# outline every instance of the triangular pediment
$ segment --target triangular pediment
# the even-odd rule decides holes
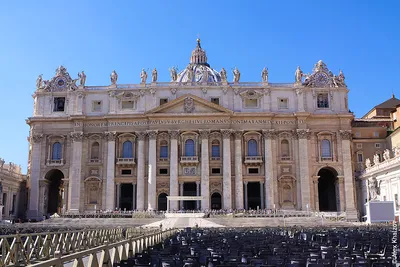
[[[148,111],[147,114],[154,114],[167,113],[176,114],[185,113],[189,114],[194,113],[192,114],[207,113],[219,113],[232,114],[232,111],[219,105],[206,100],[191,94],[187,94],[160,106]]]

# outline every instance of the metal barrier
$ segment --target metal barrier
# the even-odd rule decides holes
[[[48,267],[52,266],[59,267],[64,266],[65,263],[72,263],[72,266],[78,266],[95,267],[106,266],[111,267],[123,260],[133,257],[136,253],[140,253],[144,250],[161,242],[165,239],[176,233],[177,229],[168,229],[168,230],[138,237],[125,240],[114,243],[105,242],[103,245],[83,251],[63,256],[61,252],[57,251],[53,259],[30,265],[32,267]]]
[[[0,236],[0,266],[25,266],[34,262],[42,261],[50,259],[56,256],[56,251],[63,255],[85,250],[102,245],[106,242],[113,243],[123,240],[137,237],[154,230],[145,230],[141,228],[115,228],[113,229],[100,229],[84,230],[57,232],[6,235]]]

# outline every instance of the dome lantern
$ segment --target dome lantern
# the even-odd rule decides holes
[[[192,54],[190,59],[190,63],[193,64],[201,64],[208,65],[207,61],[207,57],[206,53],[201,47],[200,39],[197,39],[197,44],[196,48],[192,51]]]

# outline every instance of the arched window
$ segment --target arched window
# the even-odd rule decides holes
[[[333,157],[331,155],[331,145],[329,140],[325,139],[321,141],[321,155],[323,159],[325,158],[329,158]]]
[[[250,139],[248,142],[248,156],[258,156],[258,150],[257,141],[253,139]]]
[[[62,158],[62,147],[61,143],[57,142],[55,142],[52,147],[52,160],[61,160]]]
[[[191,139],[189,139],[185,141],[185,156],[195,156],[195,150],[194,141]]]
[[[133,146],[131,141],[125,141],[123,144],[122,154],[122,158],[133,158]]]
[[[160,158],[168,158],[168,142],[166,140],[162,140],[160,143]]]
[[[100,147],[98,142],[94,142],[91,147],[91,159],[99,159],[99,149]]]
[[[220,157],[220,142],[217,140],[213,140],[212,143],[212,150],[211,152],[212,156],[210,157],[213,157],[211,158]]]
[[[281,159],[285,159],[288,160],[290,159],[290,155],[289,144],[288,140],[284,139],[281,142]]]

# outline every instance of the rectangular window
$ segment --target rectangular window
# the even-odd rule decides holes
[[[251,174],[258,174],[259,173],[259,169],[257,168],[248,168],[248,173]]]
[[[245,107],[248,108],[257,108],[258,106],[258,99],[245,99]]]
[[[358,162],[362,163],[363,161],[363,154],[362,153],[358,153],[357,156],[357,158]]]
[[[219,105],[219,98],[211,98],[211,102],[215,104]]]
[[[168,98],[161,98],[159,104],[160,102],[160,106],[161,105],[168,103]]]
[[[65,97],[55,97],[54,100],[54,107],[53,111],[56,112],[63,112],[65,109]]]
[[[379,132],[374,132],[373,135],[374,137],[379,138]]]
[[[281,109],[288,109],[288,99],[286,98],[279,98],[278,101],[278,108]]]
[[[95,112],[100,112],[102,107],[102,101],[93,101],[92,104],[92,111]]]
[[[380,148],[380,146],[381,148],[380,143],[375,143],[375,148]]]
[[[219,168],[212,168],[211,171],[212,174],[221,174],[221,169]]]
[[[124,169],[122,170],[121,171],[121,175],[131,175],[132,174],[132,170],[130,169]]]
[[[357,149],[362,149],[363,147],[361,143],[357,143],[356,146]]]
[[[160,158],[168,158],[168,146],[164,145],[160,146]]]
[[[166,168],[160,168],[159,170],[159,174],[162,175],[168,175],[168,169]]]
[[[135,102],[131,100],[126,100],[128,101],[122,101],[122,109],[127,110],[129,109],[130,110],[134,109]]]
[[[317,107],[320,108],[329,108],[329,100],[328,93],[320,93],[319,95],[318,93],[317,100]]]

